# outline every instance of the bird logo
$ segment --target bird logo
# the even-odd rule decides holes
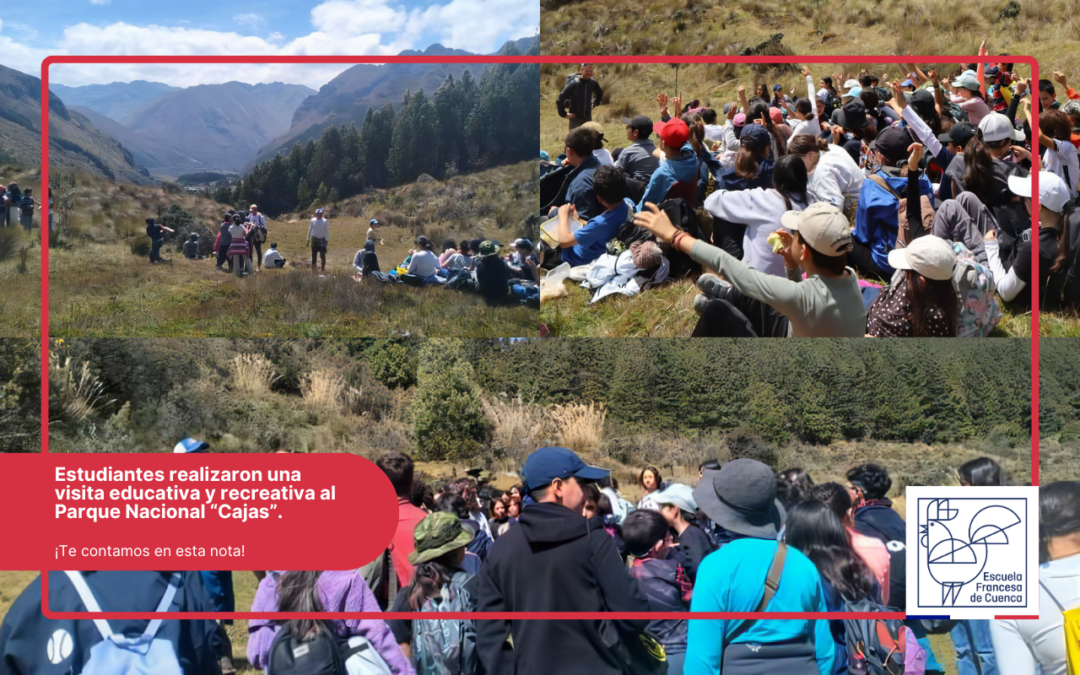
[[[1005,546],[1011,542],[1006,530],[1021,523],[1020,517],[1008,507],[997,505],[987,506],[978,511],[971,520],[965,540],[955,537],[946,523],[956,521],[959,510],[950,507],[950,499],[934,499],[928,501],[925,517],[919,531],[919,546],[927,551],[928,568],[931,576],[942,588],[942,606],[955,606],[963,586],[977,579],[985,567],[991,546]]]

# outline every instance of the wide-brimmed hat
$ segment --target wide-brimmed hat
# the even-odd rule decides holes
[[[718,471],[706,470],[692,493],[699,510],[725,530],[755,538],[775,539],[786,516],[785,509],[776,498],[776,480],[774,472],[765,464],[752,459],[742,458],[727,463]]]
[[[606,142],[605,138],[604,129],[602,125],[594,121],[583,123],[580,128],[585,128],[597,135],[601,142]]]
[[[475,532],[465,526],[463,522],[454,514],[445,512],[437,512],[428,515],[417,524],[414,533],[415,550],[408,555],[409,562],[415,566],[438,558],[449,552],[468,545],[475,536]]]
[[[688,513],[694,513],[699,509],[693,495],[693,489],[688,485],[675,483],[664,489],[652,494],[652,501],[657,505],[671,504]]]
[[[500,247],[494,241],[486,240],[479,245],[479,257],[487,257],[499,254]]]

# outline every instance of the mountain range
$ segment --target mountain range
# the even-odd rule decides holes
[[[344,71],[303,102],[295,111],[290,128],[260,151],[252,164],[268,160],[281,151],[290,149],[294,143],[316,138],[329,126],[353,123],[360,127],[369,107],[381,107],[388,103],[399,105],[405,92],[422,90],[431,95],[449,75],[460,78],[466,70],[477,80],[487,68],[489,64],[359,64]],[[434,56],[457,55],[474,55],[469,51],[447,48],[439,44],[434,44],[422,51],[406,50],[400,54]],[[525,53],[534,48],[538,41],[535,36],[505,43],[497,53]]]
[[[316,92],[305,86],[279,83],[253,84],[234,82],[180,88],[142,80],[83,86],[50,85],[51,162],[56,165],[84,168],[124,181],[142,183],[187,173],[208,171],[241,172],[298,142],[316,138],[329,126],[350,123],[361,125],[368,108],[400,103],[406,91],[424,90],[432,95],[448,76],[461,77],[466,70],[479,80],[488,64],[360,64],[347,69]],[[0,65],[0,159],[11,154],[24,163],[33,163],[40,149],[40,79]],[[535,36],[505,43],[498,53],[526,53],[538,44]],[[473,55],[465,50],[450,49],[436,43],[423,51],[405,50],[402,55]]]
[[[50,168],[89,170],[122,182],[149,184],[154,182],[147,170],[138,166],[132,154],[117,140],[100,130],[85,116],[67,108],[58,95],[49,92]],[[33,165],[38,164],[41,150],[41,82],[39,78],[0,65],[0,158],[14,159],[21,163]]]

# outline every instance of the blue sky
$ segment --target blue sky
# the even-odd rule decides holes
[[[373,55],[396,54],[405,49],[423,49],[434,43],[478,53],[492,53],[508,40],[536,35],[539,21],[539,0],[263,0],[186,0],[182,3],[139,0],[49,0],[32,13],[0,13],[0,64],[38,76],[42,59],[50,54],[341,54]],[[72,86],[139,79],[156,80],[180,87],[236,80],[251,82],[281,81],[308,85],[317,89],[349,66],[224,66],[186,67],[124,65],[116,66],[53,66],[51,80]]]

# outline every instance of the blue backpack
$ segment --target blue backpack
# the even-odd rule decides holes
[[[89,658],[79,675],[184,675],[172,641],[154,637],[164,620],[160,619],[152,620],[141,635],[129,636],[114,633],[105,619],[94,619],[95,624],[104,639],[92,647]],[[94,613],[102,611],[81,573],[77,571],[64,572],[73,584],[87,610]],[[170,609],[181,583],[181,574],[174,571],[167,588],[155,612],[160,613]]]

